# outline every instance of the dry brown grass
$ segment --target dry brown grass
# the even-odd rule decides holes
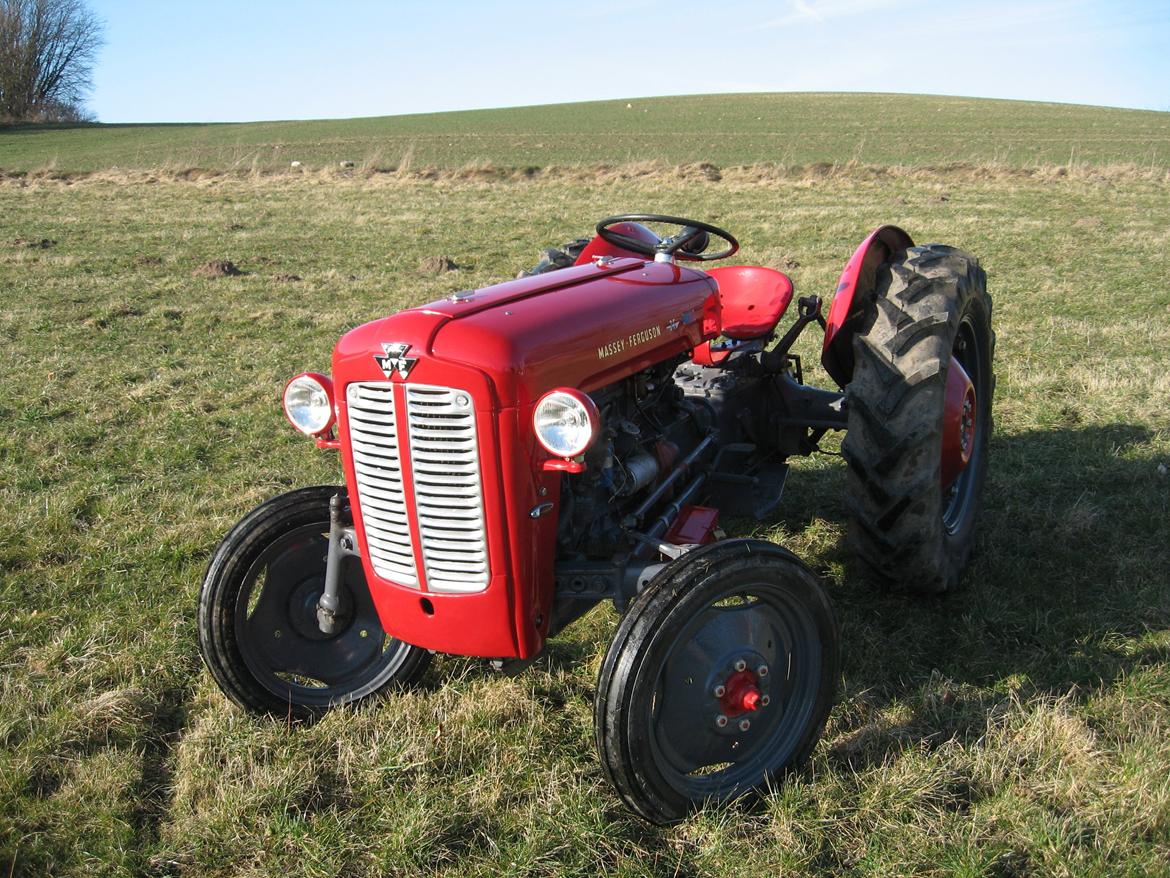
[[[421,182],[450,183],[548,182],[574,184],[651,183],[715,183],[735,187],[781,184],[786,187],[830,180],[849,182],[911,181],[942,184],[1007,182],[1054,183],[1068,180],[1106,185],[1138,181],[1158,184],[1170,182],[1170,168],[1131,163],[1018,166],[1004,163],[949,163],[938,165],[870,165],[854,161],[792,165],[757,163],[719,168],[708,162],[673,165],[657,160],[515,168],[480,160],[456,167],[426,166],[416,168],[408,153],[401,163],[388,169],[368,160],[351,169],[332,165],[312,169],[305,167],[282,169],[211,169],[167,165],[151,170],[104,170],[85,172],[68,172],[47,168],[26,172],[0,171],[0,186],[26,188],[48,183],[73,184],[87,182],[121,185],[186,182],[214,185],[248,180],[256,182],[309,179],[332,184],[352,180],[357,186],[412,186]],[[1094,218],[1080,218],[1074,221],[1079,228],[1092,225]]]

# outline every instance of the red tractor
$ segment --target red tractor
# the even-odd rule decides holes
[[[851,542],[876,581],[933,593],[954,587],[969,556],[986,470],[991,421],[993,336],[984,274],[975,258],[945,245],[916,246],[900,228],[885,225],[869,235],[847,263],[826,320],[818,297],[799,298],[795,320],[777,341],[777,325],[793,300],[793,284],[782,272],[757,266],[692,267],[736,254],[733,235],[705,222],[658,215],[625,215],[599,222],[596,237],[547,254],[537,269],[514,281],[460,293],[359,326],[342,337],[333,353],[332,376],[301,373],[284,388],[284,409],[293,426],[341,456],[346,485],[304,488],[276,497],[247,515],[222,541],[208,567],[197,615],[202,654],[215,680],[233,701],[250,710],[305,718],[419,679],[433,651],[490,658],[500,670],[517,670],[540,654],[549,639],[604,599],[623,614],[602,664],[595,701],[596,739],[605,773],[629,808],[657,824],[680,819],[699,802],[728,800],[767,785],[810,755],[831,710],[839,673],[837,625],[819,579],[791,553],[767,541],[723,538],[718,517],[767,516],[780,500],[791,456],[812,454],[829,431],[844,430]],[[807,386],[792,343],[812,323],[824,330],[822,365],[840,391]]]

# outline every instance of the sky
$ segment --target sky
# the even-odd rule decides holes
[[[356,117],[648,96],[729,92],[846,91],[921,93],[1066,102],[1170,111],[1170,0],[1049,0],[1045,2],[994,0],[725,0],[694,3],[683,0],[615,0],[467,2],[299,2],[295,0],[205,0],[201,2],[89,0],[90,7],[105,23],[105,43],[96,66],[90,108],[103,122],[228,121]]]

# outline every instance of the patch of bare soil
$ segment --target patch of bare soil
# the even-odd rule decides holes
[[[442,255],[436,255],[423,258],[419,263],[417,271],[421,274],[427,274],[434,275],[456,270],[460,267],[455,262],[446,256]]]
[[[233,276],[240,276],[246,274],[232,262],[228,260],[216,260],[205,263],[194,270],[193,275],[195,277],[212,279]]]
[[[10,240],[10,246],[17,247],[24,247],[32,249],[49,249],[57,244],[57,240],[48,238],[32,239],[27,239],[20,237]]]
[[[718,167],[708,162],[698,162],[678,166],[676,175],[685,180],[703,180],[713,182],[719,182],[722,178],[722,173]]]
[[[298,275],[290,273],[285,273],[283,274],[279,274],[274,277],[275,282],[280,283],[287,283],[298,282],[303,279]]]

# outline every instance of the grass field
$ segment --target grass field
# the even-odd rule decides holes
[[[864,164],[927,165],[970,163],[1016,166],[1124,163],[1165,168],[1170,162],[1170,113],[1022,102],[922,96],[802,94],[698,95],[363,119],[207,125],[115,125],[64,129],[32,127],[0,130],[0,170],[77,172],[104,169],[202,168],[216,170],[284,169],[294,160],[317,169],[349,160],[368,168],[455,167],[474,163],[519,168],[639,161],[651,157],[669,164],[708,162],[720,167],[767,162],[788,166],[851,161]]]
[[[33,876],[783,875],[1164,876],[1170,868],[1170,195],[1164,136],[1159,161],[1143,165],[1131,142],[1099,161],[1140,167],[879,171],[873,168],[683,175],[667,167],[509,179],[382,174],[222,175],[199,179],[106,172],[82,180],[33,175],[0,181],[0,342],[7,367],[0,379],[0,729],[0,873]],[[738,530],[782,540],[823,575],[842,623],[843,693],[809,767],[755,809],[708,809],[674,829],[653,829],[626,814],[604,781],[593,749],[591,713],[595,675],[617,615],[603,606],[555,640],[549,655],[520,677],[498,678],[479,661],[439,657],[421,689],[300,729],[246,715],[227,704],[199,664],[193,620],[197,588],[211,550],[235,520],[265,498],[295,486],[339,480],[337,458],[291,431],[278,408],[283,379],[306,368],[327,371],[332,343],[347,328],[407,305],[512,276],[544,247],[582,234],[601,215],[643,209],[708,218],[740,235],[744,259],[786,268],[801,293],[829,294],[851,249],[877,222],[897,220],[921,240],[953,243],[981,256],[995,301],[998,382],[992,468],[976,558],[960,593],[927,602],[880,594],[859,579],[843,543],[843,467],[834,456],[801,461],[777,519]],[[199,264],[230,258],[247,274],[213,280],[191,276]],[[419,273],[420,259],[444,254],[461,267],[442,275]]]

